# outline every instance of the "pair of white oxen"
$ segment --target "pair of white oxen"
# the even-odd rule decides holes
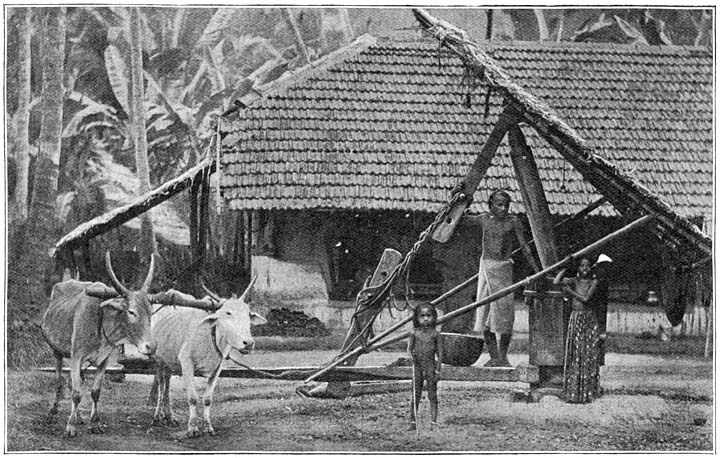
[[[223,299],[209,292],[207,297],[199,300],[192,296],[173,290],[157,294],[148,294],[154,271],[154,256],[151,260],[149,272],[141,290],[132,291],[123,286],[113,272],[109,251],[105,256],[106,267],[115,289],[109,288],[103,284],[70,280],[55,285],[42,324],[43,333],[55,356],[57,380],[55,400],[48,415],[50,421],[56,416],[63,389],[62,370],[64,358],[69,358],[72,390],[71,412],[64,433],[71,438],[77,435],[77,427],[82,421],[78,412],[82,384],[81,367],[87,362],[96,366],[96,373],[91,390],[92,405],[89,430],[94,433],[103,432],[98,411],[98,403],[104,375],[110,356],[118,344],[127,343],[135,345],[140,353],[150,356],[155,360],[158,388],[153,424],[176,425],[170,403],[169,386],[172,373],[182,373],[189,406],[188,437],[195,437],[205,433],[215,434],[210,419],[213,392],[224,361],[235,353],[248,354],[255,345],[250,326],[266,323],[264,318],[250,310],[246,297],[252,286],[254,279],[239,298]],[[203,397],[203,418],[199,419],[197,413],[198,395],[192,379],[196,374],[208,378]],[[86,293],[94,287],[107,293],[92,296]],[[196,308],[203,304],[215,309],[212,313]],[[181,305],[181,307],[166,307],[166,305]]]

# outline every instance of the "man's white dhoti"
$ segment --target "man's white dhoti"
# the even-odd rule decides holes
[[[512,333],[514,322],[514,301],[513,294],[511,293],[490,303],[477,308],[474,331],[481,334],[486,329],[499,334],[508,334]],[[487,259],[481,259],[479,269],[477,293],[476,300],[480,300],[500,290],[512,285],[513,261],[509,260],[504,261]]]

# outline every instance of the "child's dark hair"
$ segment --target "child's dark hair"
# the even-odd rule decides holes
[[[510,196],[505,190],[499,189],[494,191],[490,194],[490,195],[488,199],[488,205],[489,209],[492,205],[492,202],[496,195],[497,196],[501,196],[505,198],[508,202],[509,205],[512,201],[512,200]]]
[[[420,312],[423,308],[427,308],[432,312],[433,316],[433,321],[437,323],[438,316],[437,311],[435,307],[432,303],[428,302],[423,302],[416,306],[413,312],[413,320],[412,318],[413,327],[416,328],[421,327],[418,320]]]

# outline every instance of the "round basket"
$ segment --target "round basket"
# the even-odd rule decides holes
[[[453,333],[441,333],[443,341],[443,354],[442,363],[447,365],[465,367],[473,365],[478,360],[482,353],[484,341],[482,337],[476,336]]]

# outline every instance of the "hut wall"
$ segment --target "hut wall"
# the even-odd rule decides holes
[[[258,276],[253,291],[253,302],[260,310],[285,307],[294,310],[301,310],[307,313],[319,307],[325,307],[328,303],[328,285],[330,280],[329,263],[325,241],[327,224],[319,215],[309,212],[288,211],[276,213],[274,224],[275,253],[271,254],[255,254],[252,258],[252,274]]]

